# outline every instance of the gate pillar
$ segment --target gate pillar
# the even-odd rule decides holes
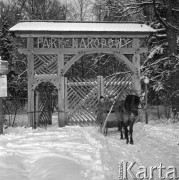
[[[140,55],[139,50],[138,52],[140,46],[139,43],[139,38],[134,38],[133,41],[133,46],[136,50],[133,56],[132,62],[134,65],[136,69],[136,73],[133,75],[132,80],[132,86],[135,91],[135,92],[139,97],[141,94],[141,88],[140,73]]]
[[[65,77],[64,80],[64,103],[65,117],[65,125],[69,124],[68,123],[68,97],[67,86],[68,80],[67,82],[67,77]]]
[[[139,76],[134,74],[132,78],[132,87],[135,91],[136,95],[140,96],[141,94],[141,87],[140,78],[138,77]]]
[[[65,92],[65,88],[64,84],[65,80],[64,76],[61,76],[60,81],[60,88],[58,90],[58,108],[59,106],[58,113],[58,123],[59,127],[64,127],[65,125],[65,95],[64,97]]]
[[[34,44],[33,38],[29,37],[27,39],[27,48],[30,53],[27,55],[28,67],[27,71],[28,73],[28,118],[30,127],[34,128],[34,91],[33,87],[34,71],[34,61],[33,46],[33,42]]]
[[[39,91],[36,91],[35,94],[35,119],[36,127],[40,126],[39,125]]]
[[[65,125],[65,78],[63,73],[64,67],[64,54],[59,53],[58,56],[58,77],[59,81],[58,85],[59,83],[58,92],[58,123],[59,127],[64,127]]]
[[[28,99],[30,96],[30,100],[28,101],[30,101],[28,105],[28,111],[30,122],[30,127],[34,128],[35,126],[35,109],[34,104],[35,106],[34,102],[35,94],[33,89],[31,89],[31,91],[28,95]]]

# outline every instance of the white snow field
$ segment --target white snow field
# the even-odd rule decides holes
[[[57,125],[50,126],[46,129],[40,128],[33,130],[31,128],[19,127],[6,129],[4,135],[0,135],[0,180],[115,180],[119,179],[119,168],[118,164],[122,162],[136,162],[132,170],[134,174],[139,171],[140,167],[144,166],[149,176],[150,171],[149,167],[158,166],[161,164],[167,168],[162,172],[164,177],[169,171],[171,172],[171,166],[176,168],[175,176],[170,173],[170,177],[175,177],[175,180],[179,174],[179,123],[159,123],[153,122],[148,125],[141,123],[136,123],[134,126],[134,145],[127,145],[124,140],[120,140],[120,135],[117,133],[106,136],[106,137],[99,133],[97,127],[91,127],[67,126],[63,128],[58,128]],[[157,169],[154,173],[154,179],[160,179]],[[133,178],[128,174],[128,179]]]

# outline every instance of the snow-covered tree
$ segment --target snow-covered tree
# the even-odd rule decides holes
[[[151,78],[151,95],[154,91],[160,99],[166,100],[168,104],[169,104],[175,109],[178,107],[177,102],[177,98],[179,95],[179,84],[178,80],[179,74],[179,60],[177,46],[177,35],[179,32],[178,20],[179,14],[179,2],[175,1],[158,1],[152,0],[154,12],[154,20],[149,24],[158,31],[157,32],[156,36],[151,37],[149,42],[150,52],[146,60],[143,65],[144,74]]]
[[[153,35],[147,40],[149,49],[149,53],[141,59],[142,68],[141,66],[142,75],[148,76],[150,79],[149,90],[149,98],[150,102],[155,103],[164,103],[166,102],[175,108],[179,105],[176,106],[178,100],[176,100],[179,95],[179,59],[177,47],[177,36],[179,33],[179,0],[174,1],[172,0],[108,0],[95,0],[93,11],[97,21],[119,21],[117,22],[126,21],[143,21],[157,30],[157,34]]]

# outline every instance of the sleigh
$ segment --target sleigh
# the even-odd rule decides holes
[[[116,108],[122,106],[123,102],[123,99],[122,101],[118,101],[117,105],[115,100],[112,104],[108,106],[105,113],[103,113],[102,117],[104,117],[100,125],[100,132],[104,135],[106,136],[109,132],[111,134],[116,133],[120,130],[119,116],[118,118],[117,115],[117,114],[115,110]],[[117,132],[116,130],[117,127]]]
[[[103,133],[102,129],[103,127],[105,122],[105,118],[101,124],[100,128],[100,132],[104,135],[106,136],[108,133],[117,133],[119,130],[119,123],[116,115],[115,112],[113,112],[109,114],[108,120],[105,126],[105,129]],[[115,129],[114,128],[118,128],[118,131],[114,130],[116,131],[111,131]],[[110,129],[112,130],[109,130]]]

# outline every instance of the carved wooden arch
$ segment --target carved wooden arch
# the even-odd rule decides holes
[[[117,60],[122,61],[127,65],[129,69],[132,73],[137,74],[137,70],[133,63],[130,62],[124,55],[117,52],[107,51],[106,50],[105,54],[113,54],[116,58]],[[80,52],[75,55],[70,61],[65,64],[63,71],[64,74],[68,71],[71,66],[83,56],[85,55],[83,54],[88,54],[99,53],[99,51],[93,51],[89,52],[89,51],[87,52]]]

